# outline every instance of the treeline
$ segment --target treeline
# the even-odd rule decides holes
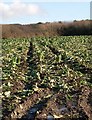
[[[74,21],[73,23],[65,24],[64,23],[60,29],[57,29],[58,34],[61,35],[67,36],[72,35],[72,36],[75,35],[92,35],[92,21],[81,21],[77,22],[79,21]]]
[[[58,21],[60,22],[55,22],[49,23],[51,22],[42,23],[40,22],[36,24],[27,24],[29,25],[14,24],[2,25],[2,38],[26,38],[38,36],[67,36],[82,35],[92,35],[92,20],[81,20],[81,21],[65,22]]]

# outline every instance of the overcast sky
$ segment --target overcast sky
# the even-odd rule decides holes
[[[49,0],[49,3],[48,0],[43,0],[44,1],[46,2],[41,2],[43,1],[41,0],[34,0],[34,3],[33,0],[28,1],[30,0],[0,0],[0,23],[9,24],[14,23],[27,24],[41,22],[45,22],[62,21],[66,21],[81,20],[90,19],[90,1],[88,0],[81,0],[81,3],[80,0],[65,0],[63,3],[63,0]]]

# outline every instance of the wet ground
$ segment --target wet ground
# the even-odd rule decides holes
[[[80,80],[81,77],[75,79],[73,78],[68,78],[67,76],[67,79],[63,77],[61,77],[65,79],[65,83],[63,87],[59,85],[57,81],[53,84],[58,85],[53,87],[52,88],[52,83],[49,83],[49,79],[46,85],[46,83],[40,85],[40,81],[41,83],[45,77],[49,78],[51,74],[55,76],[56,74],[57,75],[60,69],[65,65],[66,65],[71,69],[75,71],[73,72],[78,71],[84,74],[88,73],[86,74],[90,77],[89,78],[90,83],[92,79],[91,80],[92,74],[91,76],[92,70],[90,69],[88,69],[84,66],[80,66],[78,62],[79,61],[68,61],[64,55],[62,61],[64,62],[58,63],[54,63],[53,66],[54,66],[50,72],[50,74],[49,76],[47,72],[43,73],[40,73],[40,71],[38,75],[39,76],[35,75],[36,68],[37,70],[39,66],[38,67],[39,60],[36,58],[34,58],[34,48],[32,44],[33,43],[30,43],[29,52],[28,50],[27,57],[27,61],[22,63],[20,68],[26,69],[26,65],[28,68],[28,70],[27,75],[31,77],[28,78],[28,82],[24,84],[20,81],[17,81],[11,89],[12,93],[18,95],[17,91],[19,90],[23,90],[23,89],[29,93],[25,93],[28,94],[29,94],[25,99],[21,99],[21,100],[17,98],[17,101],[13,110],[6,113],[3,119],[8,120],[16,119],[21,120],[52,120],[56,119],[65,120],[91,120],[92,118],[92,90],[90,86],[86,84],[85,85],[79,84]],[[62,54],[49,46],[47,46],[53,53],[54,54]],[[34,91],[30,93],[28,90],[30,90],[30,89]],[[58,82],[61,82],[63,85],[62,79]],[[76,67],[78,64],[78,70]],[[39,79],[39,81],[35,80],[38,79]],[[14,102],[15,98],[14,100],[11,102]]]

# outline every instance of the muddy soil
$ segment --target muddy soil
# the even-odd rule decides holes
[[[48,87],[44,87],[40,86],[39,87],[40,81],[36,82],[34,77],[33,82],[30,76],[29,80],[29,83],[28,83],[24,85],[20,80],[19,82],[14,84],[14,90],[12,87],[12,93],[16,93],[18,91],[16,90],[21,90],[25,89],[26,90],[30,88],[31,85],[33,92],[28,96],[25,99],[18,101],[15,107],[12,112],[11,112],[5,116],[4,117],[3,119],[8,120],[13,120],[11,119],[20,120],[52,120],[56,119],[65,120],[92,120],[92,90],[88,85],[78,86],[77,86],[76,90],[72,90],[71,93],[69,93],[64,89],[57,89],[55,90],[49,86]],[[29,71],[28,75],[30,74],[31,77],[31,73],[33,75],[32,71],[36,69],[37,69],[37,64],[36,64],[34,59],[31,61],[29,60],[33,58],[33,47],[31,43],[30,45],[31,47],[29,48],[28,55],[27,64],[29,67]],[[40,76],[41,80],[45,77]],[[66,62],[66,64],[71,64]],[[31,63],[31,67],[30,69],[30,65]],[[53,50],[56,52],[58,51]],[[35,87],[33,86],[34,84],[35,86]],[[72,67],[74,67],[73,65]],[[45,74],[43,75],[45,76]],[[69,82],[68,80],[67,82]],[[90,79],[91,81],[91,78]]]

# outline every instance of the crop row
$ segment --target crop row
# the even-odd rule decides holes
[[[91,80],[92,66],[91,61],[92,57],[91,50],[91,43],[90,45],[91,36],[75,36],[73,37],[69,36],[67,36],[62,37],[47,37],[49,38],[44,37],[40,37],[27,39],[23,38],[24,39],[3,39],[2,42],[3,64],[3,70],[2,75],[3,73],[2,85],[3,89],[2,93],[3,105],[3,110],[5,114],[11,112],[16,106],[18,104],[32,94],[37,90],[40,88],[48,88],[52,90],[53,91],[63,90],[66,94],[68,98],[72,98],[71,97],[69,93],[78,90],[82,85],[89,84],[91,87]]]

